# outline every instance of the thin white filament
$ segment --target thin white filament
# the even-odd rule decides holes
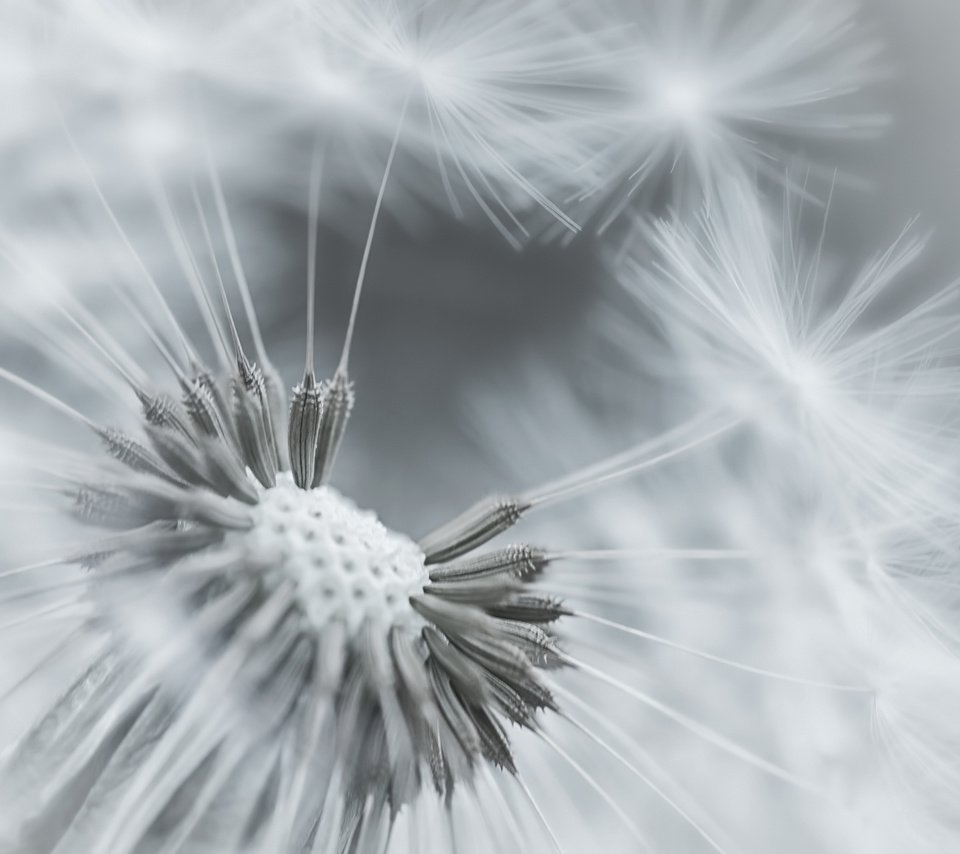
[[[195,257],[167,193],[160,180],[151,174],[155,204],[159,212],[170,241],[202,317],[209,336],[222,367],[227,371],[231,368],[228,346],[205,285]]]
[[[530,840],[530,835],[521,828],[517,819],[510,799],[506,797],[499,782],[489,770],[485,768],[486,774],[486,781],[499,809],[496,815],[496,819],[502,819],[505,825],[507,839],[519,850]],[[474,781],[470,781],[468,785],[476,801],[480,815],[490,841],[496,846],[502,846],[503,835],[501,827],[492,819],[486,806],[481,799],[482,794]]]
[[[317,254],[319,211],[322,177],[325,158],[325,148],[318,137],[315,145],[311,162],[310,187],[308,205],[308,245],[307,268],[307,331],[305,369],[305,375],[311,375],[314,369],[315,347],[315,325],[317,273]]]
[[[184,349],[188,362],[195,359],[195,353],[183,330],[162,294],[156,281],[125,231],[102,190],[93,169],[72,133],[58,103],[56,109],[61,125],[70,146],[77,157],[83,170],[90,180],[93,189],[104,211],[128,252],[143,274],[145,280]]]
[[[653,767],[663,777],[677,787],[680,792],[693,802],[693,807],[703,812],[702,807],[684,786],[669,775],[662,766],[629,735],[620,727],[613,723],[608,716],[597,711],[575,693],[553,681],[550,688],[575,705],[628,747],[631,752]],[[705,827],[707,823],[714,825],[714,834],[718,836],[723,832],[706,812],[699,823],[678,801],[667,794],[663,787],[637,768],[635,762],[631,762],[629,766],[649,788],[691,825],[704,839],[719,851],[726,851],[707,831]],[[596,734],[564,712],[562,717],[570,723],[580,728],[599,744],[603,743]],[[619,752],[615,751],[616,758],[621,760],[625,758]],[[606,742],[607,749],[613,749]]]
[[[96,426],[91,420],[58,398],[19,376],[5,369],[0,366],[0,378],[17,387],[56,410],[76,421],[94,430]]]
[[[264,367],[269,363],[257,315],[244,269],[241,260],[235,232],[233,227],[220,178],[205,129],[202,129],[201,136],[203,142],[204,154],[219,220],[226,244],[229,258],[250,330],[258,360]]]
[[[827,795],[813,784],[782,768],[747,749],[705,725],[693,719],[637,689],[580,660],[575,659],[561,652],[560,657],[572,666],[592,676],[641,702],[701,738],[708,743],[753,767],[811,794],[827,799]]]
[[[871,694],[875,691],[869,687],[834,683],[794,676],[758,667],[712,654],[626,625],[595,615],[580,611],[570,611],[572,616],[615,630],[628,635],[748,673],[789,683],[842,692]]]
[[[650,849],[649,842],[619,804],[615,801],[608,791],[579,763],[555,741],[541,731],[537,735],[566,762],[570,765],[577,774],[593,789],[618,817],[638,842],[646,849]]]
[[[652,780],[618,751],[590,729],[568,713],[563,713],[562,717],[639,779],[679,815],[715,850],[721,854],[727,854],[726,850],[715,840],[677,803],[672,799]],[[569,692],[563,691],[561,693],[567,694]]]
[[[191,193],[204,237],[210,261],[214,271],[222,304],[228,323],[236,354],[238,359],[242,353],[242,347],[238,331],[229,302],[224,281],[207,221],[195,183],[191,183]]]
[[[564,850],[560,843],[558,838],[547,820],[545,815],[533,795],[531,791],[524,780],[518,774],[513,777],[520,787],[527,800],[533,809],[540,823],[546,831],[555,850],[560,854],[564,854]]]
[[[410,100],[409,90],[403,103],[377,196],[376,201],[367,236],[356,283],[348,326],[337,372],[346,375],[362,290],[378,221],[384,198],[387,185],[403,128],[404,121]]]
[[[745,560],[755,556],[754,553],[745,550],[649,548],[586,550],[566,550],[547,553],[543,558],[549,562],[562,561],[592,561],[647,560],[651,561],[668,560],[717,561],[728,560]]]
[[[651,468],[707,443],[727,433],[742,423],[740,418],[719,418],[713,413],[706,415],[700,415],[656,438],[558,480],[528,491],[519,497],[532,506],[540,506],[563,499],[571,498],[640,471]],[[707,421],[707,428],[698,433],[693,431]]]

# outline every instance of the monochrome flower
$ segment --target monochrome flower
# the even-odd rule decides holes
[[[40,354],[140,416],[125,430],[100,424],[22,375],[0,367],[6,386],[31,396],[101,445],[101,455],[41,442],[24,462],[35,489],[95,535],[44,536],[43,557],[3,571],[4,632],[44,626],[57,643],[21,680],[44,674],[69,642],[78,662],[70,687],[8,753],[1,776],[9,842],[27,850],[135,851],[146,845],[189,849],[206,841],[226,850],[383,850],[398,815],[431,789],[447,799],[482,775],[496,774],[494,786],[513,785],[540,823],[540,842],[554,835],[514,756],[508,726],[532,732],[594,791],[636,839],[643,833],[607,788],[543,727],[541,718],[560,715],[613,762],[659,793],[645,772],[562,706],[557,679],[566,668],[579,671],[769,774],[794,779],[781,769],[564,648],[559,631],[564,622],[581,620],[628,632],[630,628],[572,609],[550,590],[548,567],[570,561],[604,561],[606,555],[523,544],[482,548],[532,511],[591,491],[718,439],[736,423],[721,418],[699,419],[565,477],[516,494],[487,498],[416,542],[388,529],[328,484],[352,408],[354,390],[345,370],[356,313],[352,314],[341,366],[329,381],[315,382],[312,368],[313,322],[308,322],[308,367],[287,408],[279,375],[267,358],[257,316],[241,275],[234,282],[244,310],[236,317],[219,264],[207,281],[183,256],[200,309],[205,314],[216,367],[209,367],[144,266],[139,282],[123,281],[116,294],[166,365],[170,387],[146,373],[130,349],[78,302],[59,292],[59,323],[36,322]],[[8,262],[42,280],[43,265],[9,245]],[[662,794],[709,846],[717,847],[708,831]]]
[[[851,232],[884,241],[872,208],[895,200],[867,157],[854,168],[882,192],[837,202],[849,175],[841,151],[878,133],[890,105],[875,30],[889,10],[848,0],[791,3],[681,0],[194,0],[14,0],[0,9],[0,512],[0,852],[63,854],[379,854],[521,852],[939,852],[956,849],[960,681],[957,665],[957,285],[928,271],[939,259],[914,222],[872,260],[856,260]],[[861,206],[855,229],[843,221],[851,201]]]

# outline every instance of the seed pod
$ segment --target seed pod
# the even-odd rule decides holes
[[[467,553],[514,526],[531,504],[510,496],[491,496],[479,502],[462,514],[421,540],[420,545],[425,554],[427,564],[442,563]]]
[[[295,483],[302,489],[310,489],[313,484],[321,425],[322,391],[316,384],[313,374],[308,372],[300,385],[295,387],[291,401],[288,431],[288,445],[290,464]]]
[[[330,475],[355,401],[353,385],[344,373],[338,371],[331,380],[324,381],[321,385],[321,408],[316,459],[312,487],[316,487],[326,482]]]

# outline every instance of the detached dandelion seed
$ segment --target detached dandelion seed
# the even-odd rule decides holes
[[[415,188],[419,194],[434,192],[459,217],[474,204],[507,240],[519,247],[531,234],[523,215],[531,205],[544,211],[567,232],[579,229],[559,202],[579,179],[592,113],[574,95],[592,84],[599,61],[592,31],[575,25],[571,12],[575,5],[561,0],[541,0],[520,4],[504,0],[489,2],[427,0],[398,4],[385,0],[321,3],[310,0],[295,0],[309,36],[303,43],[304,73],[309,76],[311,67],[322,69],[331,57],[371,94],[373,111],[388,136],[397,115],[407,115],[402,145],[411,159],[407,172],[422,179]]]
[[[621,3],[626,18],[636,24],[617,33],[617,44],[628,44],[617,64],[608,132],[593,145],[594,184],[584,196],[582,218],[606,227],[635,201],[638,209],[663,201],[687,213],[716,198],[718,180],[736,173],[748,180],[757,173],[782,182],[785,162],[799,147],[816,141],[861,138],[878,132],[886,122],[881,113],[867,111],[855,97],[879,78],[878,45],[863,34],[857,2],[809,0],[788,5],[724,0],[707,5],[697,0],[654,0],[648,3]]]
[[[910,224],[889,247],[858,269],[840,273],[824,257],[823,241],[829,226],[824,214],[819,242],[809,247],[797,231],[805,210],[802,200],[787,192],[778,225],[756,190],[739,182],[722,182],[723,200],[685,224],[658,223],[641,227],[642,260],[626,260],[619,272],[622,283],[668,328],[672,346],[681,354],[679,378],[694,395],[723,399],[779,446],[807,447],[813,474],[835,491],[835,470],[844,472],[844,488],[852,501],[872,501],[874,513],[919,520],[937,517],[943,502],[952,503],[953,475],[941,465],[954,442],[956,330],[960,299],[957,282],[921,290],[909,276],[926,243]],[[882,300],[895,300],[896,313],[885,316],[873,308]],[[655,260],[646,259],[646,246],[652,246]]]

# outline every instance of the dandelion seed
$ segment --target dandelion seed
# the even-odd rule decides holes
[[[724,203],[701,213],[693,225],[658,223],[650,235],[657,261],[625,263],[621,281],[668,326],[692,391],[710,398],[716,392],[777,443],[810,449],[813,476],[833,490],[839,471],[850,501],[872,501],[881,512],[921,519],[936,515],[939,502],[951,500],[951,478],[943,466],[954,440],[952,365],[956,355],[955,330],[958,303],[955,283],[920,296],[908,274],[925,243],[905,230],[892,246],[856,272],[841,274],[822,260],[823,244],[807,249],[796,230],[799,217],[792,201],[785,202],[782,230],[774,226],[755,193],[742,184],[727,184]],[[873,308],[881,301],[896,299],[899,313],[887,319]]]
[[[312,57],[321,70],[332,56],[370,91],[389,135],[396,116],[410,110],[403,141],[407,153],[440,177],[440,192],[455,213],[463,215],[465,202],[473,202],[506,238],[516,244],[529,234],[515,211],[535,202],[569,231],[577,228],[557,202],[586,156],[580,144],[587,130],[589,112],[572,94],[589,83],[598,61],[589,30],[575,25],[566,3],[544,0],[522,4],[508,2],[478,3],[425,0],[401,5],[384,0],[326,3],[298,0],[298,6],[315,40],[304,44],[307,75]],[[420,171],[407,164],[407,180]]]
[[[868,113],[854,97],[878,78],[878,46],[864,37],[856,3],[813,0],[784,7],[761,2],[704,4],[687,0],[657,0],[644,4],[624,4],[626,16],[636,24],[617,33],[617,38],[635,45],[617,65],[622,95],[613,99],[607,138],[593,145],[594,185],[584,199],[587,215],[604,228],[629,206],[632,199],[665,201],[687,212],[717,198],[717,180],[737,172],[748,178],[758,172],[782,182],[784,159],[802,142],[859,137],[875,132],[885,123],[881,115]]]

